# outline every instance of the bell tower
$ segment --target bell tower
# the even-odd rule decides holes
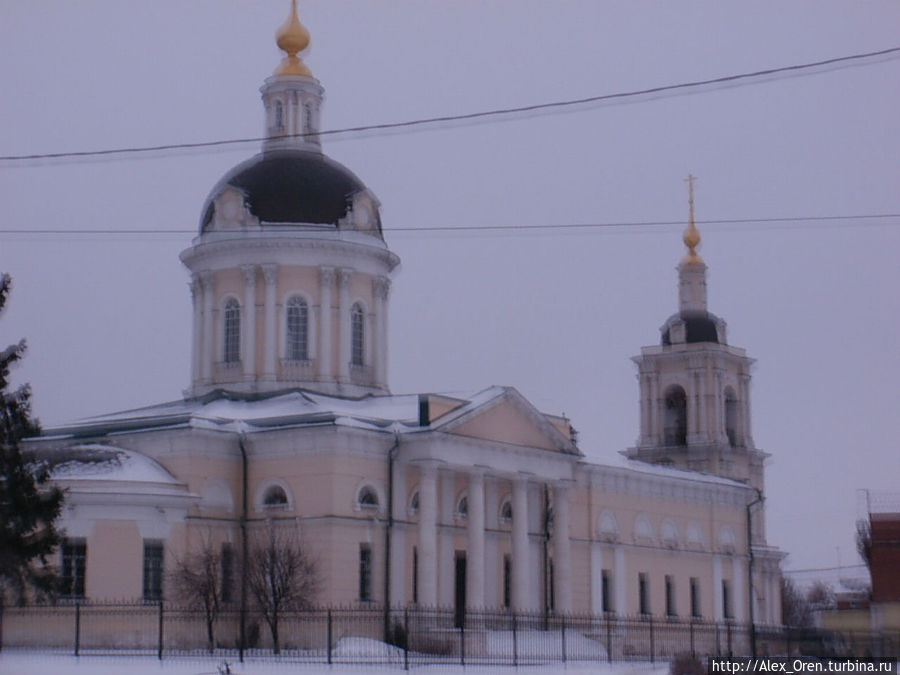
[[[763,464],[767,454],[755,448],[751,433],[750,390],[752,359],[746,356],[745,350],[728,344],[725,321],[707,310],[706,264],[697,252],[701,239],[694,217],[694,177],[689,175],[689,222],[682,238],[688,251],[677,267],[679,304],[678,311],[667,319],[661,328],[660,345],[641,348],[641,355],[632,358],[637,365],[640,390],[640,433],[636,445],[622,453],[632,459],[717,475],[747,483],[760,490],[764,489]]]

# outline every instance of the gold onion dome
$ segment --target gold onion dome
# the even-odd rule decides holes
[[[689,223],[683,234],[683,241],[688,251],[682,262],[687,263],[703,263],[703,261],[696,251],[701,241],[701,235],[695,224],[693,186],[695,178],[692,174],[686,179],[689,184],[689,204],[690,210],[689,219]]]
[[[296,0],[292,0],[290,15],[283,25],[276,31],[276,42],[279,48],[287,54],[275,71],[275,75],[293,75],[312,76],[311,71],[296,54],[307,48],[310,42],[310,35],[308,31],[299,20],[297,12]]]

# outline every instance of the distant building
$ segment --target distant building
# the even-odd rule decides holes
[[[780,551],[767,546],[761,498],[765,454],[753,444],[750,421],[750,358],[727,342],[725,322],[706,310],[706,265],[695,252],[699,239],[692,217],[685,238],[689,253],[679,265],[679,311],[664,323],[660,345],[644,348],[638,358],[641,419],[639,442],[612,465],[585,461],[568,419],[542,413],[513,388],[494,386],[465,393],[392,395],[387,384],[389,299],[392,275],[399,261],[384,241],[378,200],[357,176],[322,153],[319,133],[323,89],[298,56],[310,39],[294,13],[277,38],[287,56],[262,88],[266,134],[261,153],[227,172],[205,200],[198,235],[180,257],[190,272],[193,301],[191,378],[183,400],[87,419],[47,431],[31,445],[52,463],[55,480],[68,490],[62,525],[67,535],[58,555],[67,595],[76,599],[174,599],[165,576],[187,552],[211,545],[229,560],[271,526],[291,530],[314,554],[323,580],[318,602],[490,608],[689,618],[779,624]]]

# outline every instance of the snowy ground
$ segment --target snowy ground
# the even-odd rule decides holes
[[[152,657],[134,656],[81,656],[59,655],[36,651],[6,651],[0,652],[0,674],[9,675],[219,675],[223,660],[198,657],[171,657],[160,661]],[[647,664],[643,663],[613,664],[590,662],[570,662],[521,667],[517,669],[507,666],[447,666],[443,665],[411,667],[410,672],[426,675],[501,675],[514,672],[538,675],[588,674],[609,675],[666,675],[669,667],[665,664]],[[242,665],[235,660],[229,660],[231,672],[237,675],[285,675],[289,673],[334,673],[338,675],[362,675],[399,674],[404,672],[402,666],[305,664],[293,662],[247,661]]]

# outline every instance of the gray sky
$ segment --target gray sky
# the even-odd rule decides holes
[[[391,382],[394,393],[472,389],[493,384],[513,385],[543,410],[570,415],[589,458],[611,459],[637,437],[638,395],[632,356],[659,339],[658,326],[676,309],[676,265],[682,254],[681,225],[530,233],[390,233],[391,227],[682,221],[687,217],[685,175],[696,174],[698,220],[900,213],[900,59],[896,58],[683,95],[580,107],[577,111],[324,140],[324,151],[356,172],[380,199],[389,245],[403,258],[391,298]],[[314,40],[304,59],[327,90],[322,128],[331,129],[601,95],[784,66],[899,46],[900,2],[626,2],[301,0],[300,13]],[[729,321],[729,341],[758,359],[752,388],[755,442],[772,455],[766,471],[770,542],[790,552],[789,568],[855,563],[853,538],[857,488],[898,488],[900,381],[900,219],[701,225],[711,310]],[[281,60],[272,35],[288,13],[288,0],[42,1],[6,0],[0,7],[0,155],[72,151],[260,136],[263,118],[258,88]],[[192,235],[0,235],[0,268],[14,275],[14,292],[0,326],[0,343],[27,337],[31,352],[15,377],[33,384],[35,411],[45,424],[177,398],[188,383],[191,320],[187,273],[177,258]],[[208,190],[227,169],[258,150],[251,144],[225,150],[171,151],[140,158],[0,164],[2,229],[192,229]]]

